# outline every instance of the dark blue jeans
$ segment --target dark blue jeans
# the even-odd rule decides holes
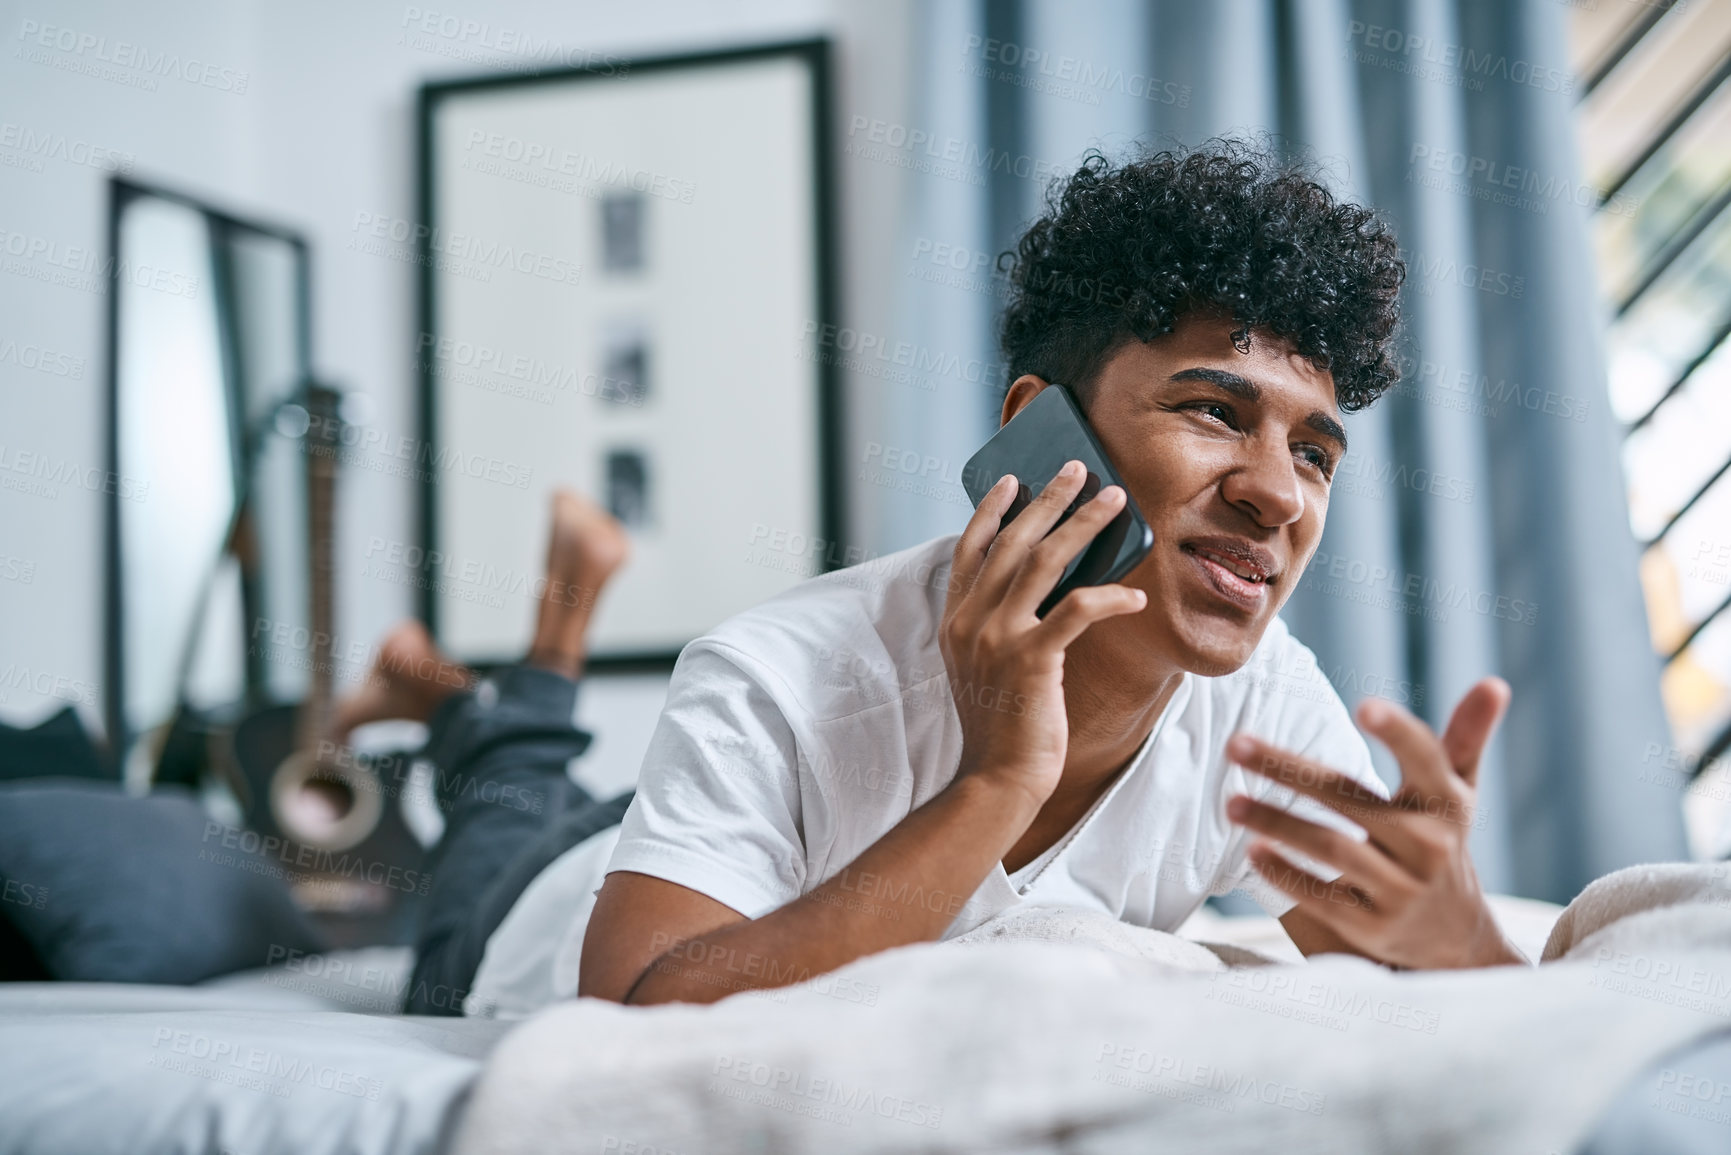
[[[572,723],[578,683],[551,672],[521,665],[497,672],[474,691],[451,696],[434,714],[424,755],[434,764],[437,796],[447,826],[427,865],[433,879],[417,941],[415,965],[403,1010],[407,1014],[458,1015],[479,967],[486,943],[529,883],[560,855],[594,834],[620,822],[633,794],[599,802],[567,777],[567,762],[588,748],[593,737]]]

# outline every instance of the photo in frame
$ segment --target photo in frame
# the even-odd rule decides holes
[[[800,42],[559,71],[431,83],[421,89],[420,318],[416,347],[424,434],[422,611],[443,649],[479,666],[514,660],[526,646],[540,590],[550,492],[569,486],[607,508],[627,526],[632,556],[608,585],[590,632],[590,665],[668,665],[685,644],[723,620],[826,568],[841,529],[834,366],[811,353],[810,334],[832,318],[825,41]]]

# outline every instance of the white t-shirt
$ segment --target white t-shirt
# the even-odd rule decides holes
[[[620,826],[568,852],[537,879],[491,939],[474,989],[504,1015],[574,993],[581,942],[606,841],[617,838],[604,872],[631,870],[694,889],[751,918],[763,916],[827,881],[954,778],[961,753],[961,729],[937,641],[954,536],[808,581],[724,623],[683,650],[643,765],[637,793]],[[1257,877],[1243,853],[1250,836],[1226,818],[1225,800],[1241,792],[1355,832],[1348,821],[1228,762],[1226,739],[1242,730],[1337,769],[1386,796],[1362,737],[1308,650],[1276,618],[1244,668],[1220,679],[1187,674],[1139,752],[1074,829],[1012,876],[999,864],[978,888],[943,934],[952,938],[1021,903],[1080,906],[1144,927],[1173,931],[1209,896],[1245,889],[1272,915],[1285,914],[1293,902]]]

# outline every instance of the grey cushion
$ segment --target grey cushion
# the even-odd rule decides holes
[[[169,787],[139,798],[127,795],[114,784],[58,779],[38,779],[0,784],[0,912],[43,963],[52,978],[71,981],[189,983],[278,960],[288,951],[318,951],[321,939],[291,899],[281,866],[258,853],[247,854],[227,829],[210,821],[189,791]]]
[[[19,728],[0,723],[0,779],[17,779],[44,776],[113,780],[73,708],[67,707],[32,728]]]

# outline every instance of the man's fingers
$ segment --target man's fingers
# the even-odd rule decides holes
[[[1086,482],[1086,468],[1080,461],[1070,460],[1050,479],[1022,513],[1015,518],[998,536],[994,545],[1007,544],[1028,548],[1044,538]]]
[[[1085,481],[1086,471],[1080,461],[1070,461],[1058,472],[1031,503],[1008,526],[1003,526],[990,543],[984,565],[978,572],[975,583],[979,596],[994,605],[1002,601],[1012,581],[1027,559],[1029,551],[1040,542],[1080,490]]]
[[[1236,762],[1259,775],[1352,817],[1351,807],[1392,809],[1388,801],[1358,783],[1348,776],[1269,744],[1243,733],[1232,736],[1227,745],[1227,753]]]
[[[1294,899],[1298,906],[1350,941],[1372,923],[1373,896],[1341,879],[1329,883],[1300,868],[1266,844],[1253,843],[1248,850],[1247,856],[1262,878],[1278,890]]]
[[[1081,588],[1068,592],[1047,615],[1029,634],[1029,643],[1065,648],[1095,622],[1111,617],[1138,612],[1147,606],[1147,595],[1140,589],[1117,584]]]
[[[990,547],[999,530],[1002,517],[1014,500],[1018,483],[1013,475],[1004,475],[983,497],[958,540],[953,553],[949,591],[952,599],[946,609],[953,610],[959,598],[970,590],[987,558]]]
[[[1507,683],[1497,677],[1487,677],[1474,685],[1458,703],[1442,738],[1442,743],[1448,762],[1469,787],[1476,786],[1480,763],[1484,749],[1511,700],[1512,692]]]
[[[1471,819],[1471,806],[1458,796],[1388,801],[1361,786],[1350,777],[1241,733],[1228,740],[1227,753],[1249,771],[1312,799],[1350,819],[1364,829],[1371,843],[1383,850],[1410,875],[1420,879],[1431,877],[1439,868],[1455,835],[1437,821],[1464,827]]]
[[[1453,797],[1459,795],[1458,782],[1441,743],[1428,725],[1403,707],[1382,699],[1370,698],[1360,703],[1356,715],[1361,728],[1382,742],[1395,757],[1401,768],[1401,792],[1427,798],[1432,796]]]
[[[1086,502],[1061,526],[1051,532],[1027,551],[1022,564],[1005,592],[1004,603],[1012,613],[1032,615],[1057,585],[1066,567],[1123,509],[1127,498],[1122,487],[1111,486]]]
[[[1374,889],[1393,887],[1404,881],[1400,867],[1380,850],[1341,831],[1309,821],[1280,808],[1238,795],[1228,801],[1227,812],[1230,819],[1257,833],[1331,866]]]
[[[1254,773],[1309,798],[1347,817],[1366,831],[1370,841],[1413,874],[1422,876],[1430,861],[1430,850],[1425,838],[1410,825],[1424,820],[1422,815],[1404,809],[1359,784],[1350,777],[1245,734],[1238,734],[1228,741],[1227,752],[1232,759]]]

